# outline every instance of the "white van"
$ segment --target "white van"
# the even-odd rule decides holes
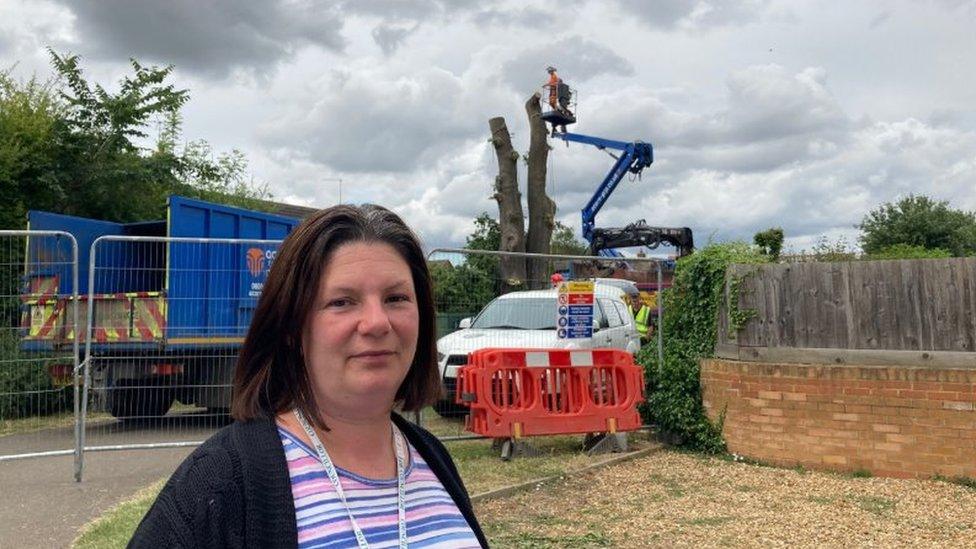
[[[440,338],[437,343],[439,368],[446,392],[446,398],[435,405],[435,409],[442,415],[448,416],[463,413],[467,410],[453,403],[458,369],[467,363],[467,354],[479,349],[493,347],[516,348],[566,348],[571,349],[602,348],[619,348],[635,354],[640,349],[640,337],[632,314],[626,302],[626,294],[618,287],[597,282],[594,287],[594,316],[593,337],[586,339],[558,339],[556,330],[557,310],[557,289],[512,292],[501,296],[491,302],[475,317],[461,320],[457,331]]]

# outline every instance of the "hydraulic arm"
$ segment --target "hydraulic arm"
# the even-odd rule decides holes
[[[653,249],[664,242],[677,248],[679,256],[688,255],[693,249],[693,238],[690,228],[665,228],[648,226],[644,219],[621,228],[612,228],[600,229],[595,228],[595,217],[624,176],[629,172],[639,177],[644,169],[653,163],[653,148],[651,144],[639,141],[625,142],[566,132],[553,132],[552,136],[566,141],[591,145],[606,151],[615,159],[615,163],[582,211],[582,232],[590,247],[591,253],[603,256],[618,257],[622,256],[615,248],[635,246],[646,246]],[[621,151],[617,155],[607,150]]]

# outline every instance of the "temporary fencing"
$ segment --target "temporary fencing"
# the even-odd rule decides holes
[[[280,240],[264,240],[104,236],[93,241],[86,290],[86,332],[80,335],[85,347],[82,447],[87,451],[102,449],[132,449],[196,445],[228,422],[232,379],[237,355]]]
[[[470,354],[468,364],[460,369],[456,401],[471,407],[471,413],[466,422],[467,429],[486,437],[518,439],[527,436],[581,433],[612,433],[634,430],[641,426],[641,419],[635,406],[644,400],[644,381],[642,368],[635,364],[631,353],[618,349],[568,350],[483,349]]]
[[[653,313],[652,337],[657,338],[657,350],[662,349],[663,336],[660,291],[669,286],[674,262],[655,258],[615,258],[569,255],[515,253],[447,248],[433,250],[427,257],[433,280],[437,323],[439,372],[446,392],[445,397],[435,407],[436,413],[423,414],[422,424],[446,440],[471,436],[460,419],[470,411],[456,400],[458,371],[469,362],[469,354],[488,348],[551,349],[617,349],[631,355],[641,347],[632,311],[623,294],[628,285],[623,279],[632,281]],[[557,337],[557,300],[551,276],[557,272],[563,280],[597,280],[601,289],[593,300],[593,332],[591,337],[579,339]],[[615,295],[609,287],[622,288]]]
[[[69,233],[0,230],[0,461],[29,457],[76,454],[76,478],[81,478],[85,454],[92,452],[196,445],[228,421],[231,383],[236,357],[280,241],[132,236],[102,236],[80,247]],[[434,282],[440,374],[449,394],[438,403],[437,414],[427,414],[419,420],[445,439],[471,436],[454,417],[468,411],[454,399],[457,370],[468,362],[468,353],[490,347],[553,348],[555,322],[550,277],[556,271],[572,279],[633,277],[650,303],[669,282],[659,259],[518,254],[471,250],[437,249],[428,258]],[[600,295],[594,302],[594,335],[587,341],[562,341],[564,347],[605,347],[626,350],[635,336],[632,315],[618,298]],[[490,302],[517,291],[515,307],[486,315]],[[562,383],[562,370],[555,370],[551,382]],[[654,335],[663,337],[659,321]],[[542,292],[528,300],[526,292]],[[557,399],[549,403],[550,408],[564,402]]]
[[[0,436],[0,461],[29,456],[76,454],[79,423],[77,410],[80,402],[79,349],[77,342],[63,339],[65,334],[74,332],[78,322],[78,246],[74,237],[66,232],[0,230]]]
[[[80,479],[86,452],[197,445],[228,422],[232,378],[237,355],[280,240],[266,240],[101,236],[81,251],[81,261],[87,263],[88,276],[78,277],[79,251],[72,234],[32,231],[4,231],[0,233],[0,407],[0,460],[71,454],[76,455],[76,478]]]

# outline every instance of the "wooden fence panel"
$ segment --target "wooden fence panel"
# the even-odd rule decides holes
[[[739,285],[738,310],[754,310],[753,316],[732,334],[728,314],[728,302],[721,308],[717,326],[719,346],[772,347],[914,351],[976,352],[976,258],[953,258],[940,260],[904,260],[754,265],[732,265],[726,283],[727,302],[734,280]]]

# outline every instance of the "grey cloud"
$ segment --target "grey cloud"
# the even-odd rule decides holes
[[[418,29],[418,24],[411,27],[394,26],[387,24],[380,24],[372,30],[372,37],[374,41],[381,49],[385,56],[389,56],[394,54],[403,43],[407,37],[414,33]]]
[[[431,69],[415,73],[408,78],[390,79],[379,72],[335,73],[319,87],[330,91],[323,96],[305,100],[289,98],[287,102],[293,106],[291,112],[279,117],[262,131],[262,140],[271,147],[288,147],[300,152],[313,161],[325,164],[336,170],[350,172],[391,172],[406,173],[456,150],[457,141],[483,133],[483,120],[472,117],[463,107],[463,92],[460,82],[446,71]]]
[[[423,22],[435,17],[465,13],[494,4],[494,0],[349,0],[342,3],[342,8],[344,13],[376,17],[385,21],[406,21]]]
[[[632,15],[652,27],[665,30],[681,26],[692,28],[738,25],[750,22],[757,18],[769,3],[768,0],[667,0],[652,2],[641,0],[616,0],[624,14]]]
[[[613,75],[628,76],[634,74],[634,68],[628,61],[607,47],[579,36],[572,36],[525,50],[502,65],[499,77],[518,91],[524,93],[529,90],[534,90],[541,86],[548,77],[545,71],[546,66],[553,65],[559,69],[559,74],[571,85],[603,75]]]
[[[386,20],[414,20],[419,21],[440,13],[443,8],[441,2],[430,0],[352,0],[341,3],[344,12],[352,14],[373,16]]]
[[[836,133],[844,130],[848,123],[848,119],[825,85],[826,74],[822,69],[810,68],[793,76],[776,64],[749,68],[733,74],[729,80],[729,109],[725,117],[726,130],[729,136],[741,142],[754,142],[758,140],[767,140],[800,134]]]
[[[869,23],[869,28],[874,29],[882,26],[885,22],[889,20],[892,14],[891,10],[884,10],[874,17]]]
[[[471,15],[471,21],[481,27],[508,27],[517,26],[529,28],[539,28],[550,29],[558,27],[565,16],[572,16],[576,9],[576,2],[548,3],[549,9],[532,7],[512,8],[493,8],[483,9]]]
[[[96,57],[118,59],[132,57],[173,64],[196,71],[221,76],[236,68],[254,69],[261,73],[273,67],[278,61],[290,57],[299,47],[311,44],[337,52],[343,48],[342,19],[331,1],[308,0],[303,2],[250,0],[218,0],[203,2],[186,0],[147,1],[108,0],[62,1],[76,15],[76,27],[86,54],[89,47]]]
[[[778,65],[752,67],[734,73],[729,77],[727,105],[720,110],[710,113],[683,112],[670,107],[668,103],[644,89],[622,89],[612,94],[590,98],[587,109],[600,114],[591,118],[582,111],[577,132],[627,141],[638,139],[653,143],[659,160],[652,169],[673,175],[684,166],[736,172],[766,171],[784,165],[830,155],[845,145],[853,125],[826,87],[824,71],[810,68],[793,75]]]

